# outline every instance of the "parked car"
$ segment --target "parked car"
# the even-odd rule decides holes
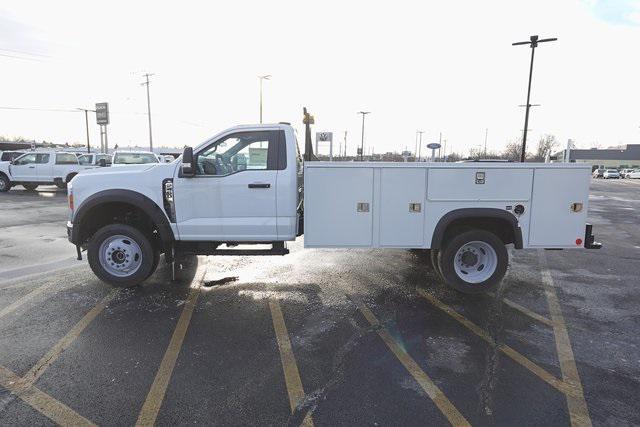
[[[620,171],[620,177],[623,178],[628,178],[628,174],[634,171],[636,169],[629,168],[625,168]]]
[[[10,162],[0,162],[0,192],[5,192],[15,185],[21,185],[28,190],[34,190],[40,185],[49,185],[54,184],[60,188],[66,188],[67,184],[80,172],[94,166],[83,166],[79,164],[75,154],[68,152],[30,152],[16,158]]]
[[[26,153],[22,151],[2,151],[0,155],[0,161],[10,161]]]
[[[602,168],[598,168],[593,171],[593,178],[602,178],[605,171],[606,170]]]
[[[603,176],[604,179],[618,179],[620,178],[620,174],[617,170],[613,169],[608,169],[604,171]]]
[[[640,170],[632,170],[631,172],[627,173],[626,177],[630,179],[640,179]]]
[[[112,166],[117,166],[134,165],[156,163],[160,163],[159,159],[154,153],[145,151],[116,151],[113,156]]]

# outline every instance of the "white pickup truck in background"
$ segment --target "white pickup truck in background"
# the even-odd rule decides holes
[[[11,161],[4,162],[0,162],[0,192],[5,192],[15,185],[21,185],[28,190],[34,190],[40,185],[49,185],[54,184],[61,188],[66,188],[67,183],[76,175],[82,171],[96,166],[90,166],[80,165],[77,157],[74,153],[66,152],[55,152],[36,151],[26,153],[18,157]]]
[[[406,248],[430,250],[434,266],[446,283],[462,292],[473,293],[491,290],[502,280],[508,265],[507,244],[519,249],[534,248],[571,249],[599,248],[586,221],[591,169],[589,165],[526,163],[406,163],[302,161],[293,127],[287,124],[234,126],[194,148],[186,147],[180,161],[169,164],[156,163],[120,168],[105,168],[88,171],[74,178],[68,188],[70,219],[67,225],[68,239],[80,249],[87,249],[90,266],[99,279],[116,286],[132,286],[142,282],[154,272],[162,252],[169,263],[180,253],[207,255],[287,255],[286,242],[304,234],[305,248]],[[236,249],[238,245],[269,244],[270,249]],[[310,133],[307,128],[306,153],[310,152]]]

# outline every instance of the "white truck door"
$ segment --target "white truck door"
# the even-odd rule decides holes
[[[37,153],[28,153],[15,160],[15,164],[10,165],[10,171],[13,180],[18,181],[37,181],[38,177],[37,176],[36,165]]]
[[[52,159],[52,155],[47,153],[48,154],[38,154],[36,161],[36,169],[38,177],[38,181],[51,182],[52,178],[53,164],[55,161],[55,155],[53,155],[54,158]]]
[[[176,177],[174,181],[177,227],[182,241],[277,241],[276,182],[277,172],[276,155],[277,131],[256,130],[237,132],[222,137],[194,154],[197,165],[196,177]]]

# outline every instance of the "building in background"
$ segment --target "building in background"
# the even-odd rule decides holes
[[[595,148],[589,149],[573,149],[569,150],[569,162],[584,163],[590,163],[594,169],[598,167],[605,168],[640,168],[640,144],[629,144],[622,148],[617,148],[599,149]],[[553,156],[560,160],[566,158],[566,150],[562,150]]]

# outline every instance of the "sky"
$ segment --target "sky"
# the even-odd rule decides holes
[[[0,135],[56,142],[85,142],[84,114],[75,108],[94,108],[96,102],[109,102],[112,120],[108,128],[110,145],[147,145],[149,141],[143,73],[153,73],[150,86],[154,146],[194,146],[227,127],[259,121],[259,75],[273,75],[264,85],[264,122],[291,122],[303,136],[302,108],[306,106],[317,119],[313,131],[332,131],[337,152],[347,131],[347,153],[353,155],[361,139],[361,110],[366,110],[365,146],[377,152],[415,150],[416,130],[423,130],[423,144],[446,140],[447,150],[462,153],[484,145],[486,128],[488,150],[499,150],[522,134],[527,83],[531,50],[526,46],[511,46],[512,42],[528,40],[531,34],[559,39],[536,48],[531,103],[542,105],[531,109],[529,138],[531,150],[542,134],[554,134],[563,147],[570,138],[578,148],[604,147],[640,142],[640,0],[449,1],[445,2],[403,1],[235,1],[231,2],[33,1],[3,0],[0,4]],[[99,145],[99,129],[90,116],[91,144]]]

